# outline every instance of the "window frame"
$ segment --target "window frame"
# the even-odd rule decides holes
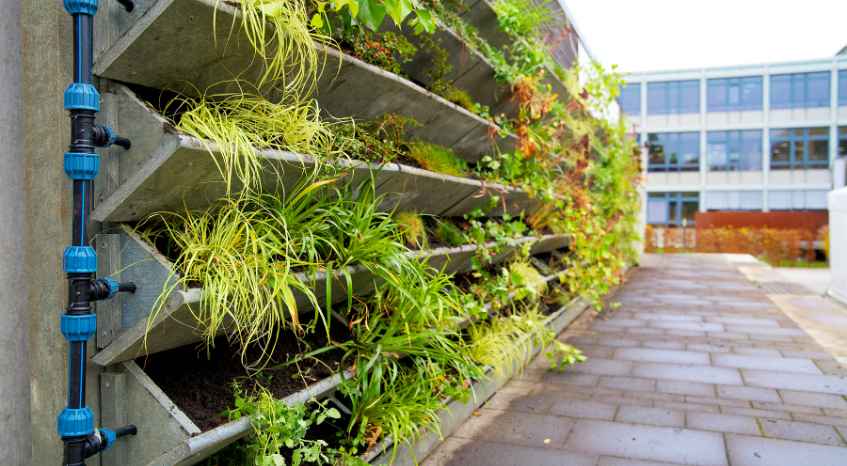
[[[707,131],[706,138],[706,155],[707,167],[709,171],[721,172],[728,171],[761,171],[764,152],[763,135],[763,130],[757,130],[733,130]],[[733,162],[728,160],[722,165],[716,164],[713,160],[714,154],[711,149],[713,145],[724,144],[727,148],[727,154],[731,153],[731,148],[733,144],[738,147],[737,151],[742,155],[738,160]],[[745,158],[751,154],[746,154],[744,150],[745,144],[753,141],[755,139],[758,150],[753,155],[752,163]],[[751,136],[749,140],[745,140],[745,136]],[[716,140],[721,136],[722,140]]]
[[[648,165],[647,172],[694,172],[699,171],[702,155],[700,145],[699,132],[693,131],[689,132],[665,132],[647,133]],[[691,137],[696,145],[696,161],[692,163],[683,163],[686,154],[680,149],[686,141],[682,141],[683,137]],[[661,145],[663,154],[663,163],[653,163],[653,155],[657,153],[652,149],[656,145]],[[657,138],[664,138],[671,139],[660,143],[652,141],[654,136]],[[668,148],[676,149],[676,152],[671,152]],[[673,156],[676,156],[676,162],[672,161]]]
[[[700,112],[701,105],[700,98],[700,80],[696,79],[692,80],[656,81],[647,83],[647,115],[664,115],[695,114]],[[690,107],[687,102],[689,96],[688,91],[693,91],[694,101]],[[657,94],[661,94],[661,98],[652,97]]]
[[[763,109],[764,91],[764,80],[762,76],[746,76],[742,77],[711,78],[707,80],[707,112],[753,111],[760,111]],[[746,95],[744,91],[745,86],[755,86],[757,90],[755,97],[745,98]],[[717,102],[712,99],[715,94],[722,89],[724,90],[724,97],[723,102]],[[736,89],[738,94],[738,102],[733,104],[730,97],[733,89]]]
[[[686,191],[684,192],[652,192],[648,193],[648,205],[651,200],[662,200],[668,213],[666,223],[653,222],[648,218],[648,224],[652,225],[667,226],[681,226],[683,218],[684,204],[696,203],[695,213],[700,211],[700,193],[695,191]],[[696,223],[696,217],[686,224],[693,227]]]
[[[804,127],[802,128],[773,128],[770,135],[769,166],[770,170],[804,169],[828,169],[830,165],[829,155],[830,147],[829,127]],[[826,156],[824,160],[819,160],[810,158],[810,150],[813,142],[820,142],[824,141],[827,143]],[[774,148],[777,143],[787,143],[789,150],[789,159],[786,161],[773,161]],[[788,135],[785,138],[774,136],[774,131],[787,131]],[[802,144],[802,159],[798,160],[797,155],[798,142]],[[812,130],[821,130],[825,130],[823,135],[814,135],[810,134]]]
[[[816,108],[829,107],[831,104],[831,71],[814,71],[812,72],[790,73],[775,74],[770,76],[770,96],[769,101],[771,110],[780,110],[802,108]],[[823,83],[823,88],[826,89],[826,96],[819,99],[810,97],[811,86],[819,77]],[[779,93],[773,92],[779,82],[784,80],[788,83],[787,90],[787,95],[783,96]]]
[[[633,116],[640,116],[641,112],[641,82],[633,83],[628,83],[621,86],[620,94],[618,100],[622,113]],[[629,112],[627,108],[632,104],[633,96],[635,105],[634,112]],[[632,93],[634,92],[636,96],[628,95],[627,92]]]

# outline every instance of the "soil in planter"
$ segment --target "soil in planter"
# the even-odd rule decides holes
[[[283,398],[339,371],[342,355],[337,351],[330,351],[320,355],[320,360],[312,359],[297,364],[252,375],[244,368],[240,356],[240,348],[229,344],[225,338],[218,338],[207,356],[206,348],[191,345],[141,358],[136,361],[152,379],[203,432],[229,421],[223,413],[234,405],[234,382],[239,384],[248,393],[260,385],[269,390],[276,398]],[[309,350],[292,335],[286,334],[281,336],[268,367],[285,362],[297,355]],[[336,324],[333,331],[333,339],[347,339],[347,330]],[[312,348],[320,348],[326,344],[325,338],[314,338]],[[259,350],[251,350],[247,358],[257,359],[260,355]]]

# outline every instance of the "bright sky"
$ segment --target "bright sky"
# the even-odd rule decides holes
[[[847,43],[847,0],[562,0],[570,10],[592,53],[605,65],[618,64],[620,71],[626,72],[692,68],[812,59],[830,57]]]

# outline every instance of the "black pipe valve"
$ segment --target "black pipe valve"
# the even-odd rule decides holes
[[[102,300],[114,297],[117,293],[122,292],[135,293],[136,289],[136,285],[132,282],[118,282],[111,278],[106,277],[104,278],[99,278],[93,281],[92,282],[92,289],[91,298],[94,300]]]
[[[120,136],[113,131],[111,127],[102,125],[95,125],[93,128],[93,132],[92,136],[95,146],[100,147],[109,147],[112,145],[117,145],[127,150],[131,149],[131,141],[128,139]]]

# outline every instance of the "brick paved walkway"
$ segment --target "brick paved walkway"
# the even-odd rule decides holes
[[[784,466],[847,466],[847,372],[772,302],[764,292],[737,268],[755,266],[743,256],[666,255],[648,257],[615,298],[623,306],[595,319],[587,314],[561,337],[582,348],[591,360],[562,374],[545,370],[545,358],[538,358],[526,372],[493,397],[425,462],[426,466],[640,466],[679,465]]]

